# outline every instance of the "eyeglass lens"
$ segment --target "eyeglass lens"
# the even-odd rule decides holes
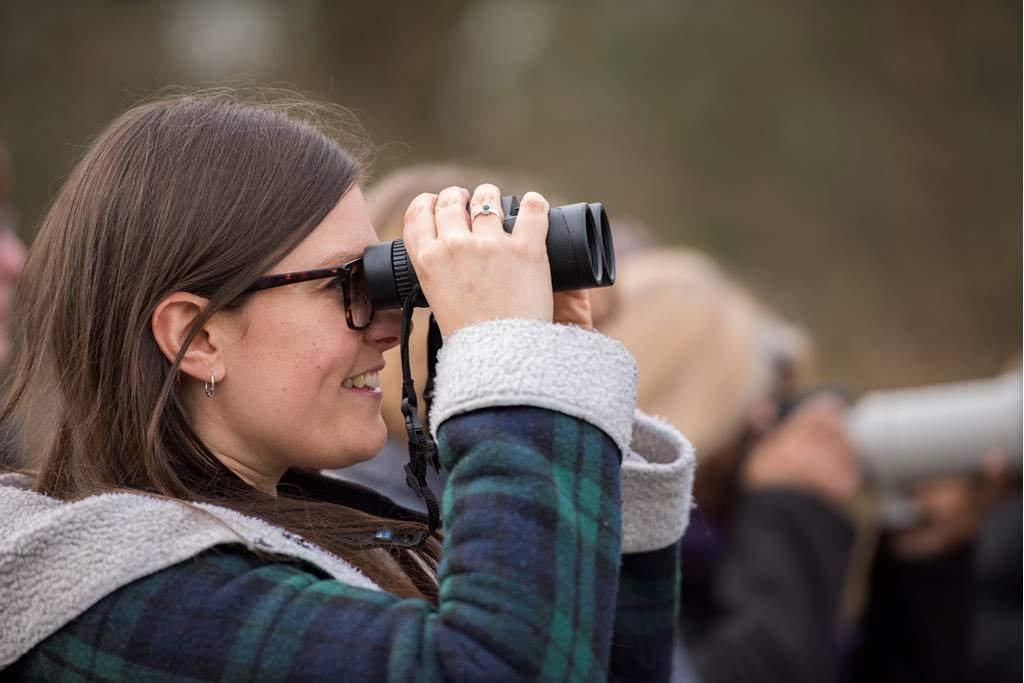
[[[349,274],[348,282],[349,286],[349,309],[353,326],[364,327],[370,323],[373,313],[373,306],[368,297],[365,275],[362,261],[352,264]]]

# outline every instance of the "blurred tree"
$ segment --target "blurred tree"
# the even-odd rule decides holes
[[[613,215],[633,215],[650,223],[664,240],[709,250],[790,317],[807,322],[821,348],[822,373],[869,387],[954,379],[995,372],[1021,345],[1021,5],[1000,0],[967,3],[883,2],[700,3],[653,0],[578,2],[447,0],[431,3],[240,0],[123,2],[58,0],[41,3],[0,0],[0,136],[7,139],[19,169],[19,200],[26,240],[68,166],[99,127],[135,100],[169,84],[199,85],[234,79],[293,86],[356,108],[381,150],[378,171],[440,157],[521,169],[564,196],[605,201]]]

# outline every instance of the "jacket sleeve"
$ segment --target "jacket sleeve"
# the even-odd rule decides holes
[[[431,414],[434,425],[460,410],[521,403],[548,407],[568,415],[584,417],[609,435],[623,454],[621,473],[622,544],[621,581],[616,610],[610,675],[616,680],[666,681],[670,675],[674,625],[678,611],[678,542],[688,522],[695,462],[693,447],[673,426],[634,410],[636,372],[633,360],[621,345],[595,333],[568,326],[545,326],[529,321],[497,321],[473,327],[453,344],[447,340],[438,361],[456,369],[446,379],[457,386],[447,387],[446,398],[433,405]],[[595,355],[603,358],[600,368],[590,359]]]
[[[647,683],[671,680],[675,624],[679,608],[679,551],[678,542],[661,549],[623,555],[613,635],[609,680],[623,683],[632,681]]]
[[[610,666],[610,679],[621,682],[635,681],[649,683],[670,680],[675,627],[679,612],[680,564],[679,541],[688,523],[696,454],[687,440],[671,425],[636,411],[631,442],[622,465],[623,551]]]

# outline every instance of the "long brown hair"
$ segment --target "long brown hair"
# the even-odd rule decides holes
[[[210,502],[230,507],[289,530],[351,562],[387,590],[403,596],[436,597],[437,538],[418,550],[375,547],[373,532],[385,525],[399,534],[424,530],[419,522],[387,520],[339,504],[318,501],[284,486],[276,498],[243,483],[196,436],[178,385],[180,358],[196,333],[219,309],[237,305],[244,289],[300,243],[360,179],[360,163],[336,141],[352,121],[340,108],[291,97],[251,102],[232,90],[174,96],[142,104],[121,115],[96,138],[69,176],[38,230],[19,288],[15,331],[19,353],[1,420],[7,441],[15,433],[22,462],[35,472],[35,489],[66,501],[114,489],[127,489],[182,500]],[[174,363],[164,358],[151,333],[150,318],[159,301],[174,291],[188,291],[209,299]]]

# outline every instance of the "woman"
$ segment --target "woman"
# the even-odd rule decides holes
[[[99,136],[69,177],[35,238],[21,287],[18,330],[21,352],[2,419],[7,438],[33,473],[0,479],[0,666],[16,679],[74,676],[140,680],[177,676],[200,680],[571,680],[665,678],[676,604],[677,542],[686,524],[693,450],[673,428],[634,412],[635,366],[623,347],[591,331],[585,295],[565,295],[556,323],[544,242],[547,204],[539,194],[524,195],[516,232],[506,237],[494,212],[500,190],[490,185],[419,196],[407,210],[404,238],[446,340],[438,366],[431,424],[449,480],[444,499],[445,536],[428,538],[423,521],[369,493],[318,473],[372,457],[386,439],[376,379],[384,351],[398,343],[398,315],[372,310],[363,295],[360,253],[377,238],[365,212],[356,161],[315,125],[325,114],[239,102],[223,94],[154,102],[131,109]]]

